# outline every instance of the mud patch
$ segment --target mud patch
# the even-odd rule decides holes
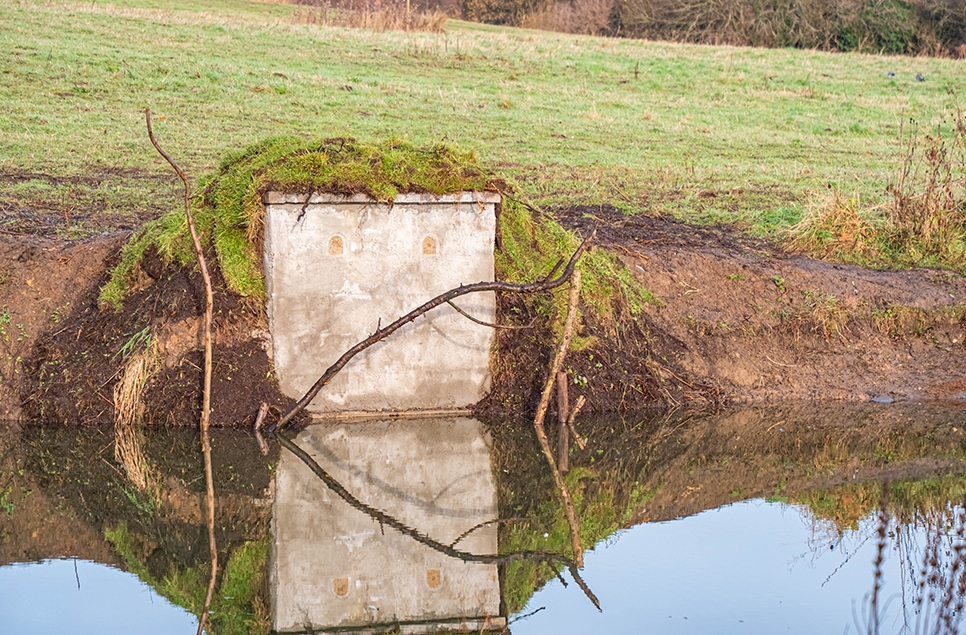
[[[24,416],[30,420],[89,425],[111,423],[114,418],[113,390],[129,358],[144,351],[158,358],[159,367],[146,381],[143,393],[144,423],[151,425],[196,426],[201,404],[203,354],[200,334],[205,295],[200,274],[175,267],[162,267],[158,259],[149,255],[138,274],[138,291],[127,298],[119,312],[99,307],[93,291],[60,330],[41,337],[24,363],[27,377],[21,388]],[[263,312],[227,290],[218,271],[211,272],[215,289],[213,381],[211,423],[215,426],[248,426],[263,401],[276,410],[286,410],[293,402],[278,392],[266,348],[268,339]]]

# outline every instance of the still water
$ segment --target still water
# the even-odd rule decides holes
[[[954,548],[963,541],[959,506],[966,491],[966,411],[868,405],[737,410],[710,416],[655,416],[583,422],[588,449],[571,451],[568,483],[574,494],[586,555],[582,577],[601,604],[599,612],[556,560],[499,558],[521,552],[569,555],[569,534],[550,476],[526,422],[485,424],[471,419],[390,421],[312,426],[291,436],[331,481],[324,482],[288,449],[262,456],[253,438],[243,433],[221,432],[214,438],[218,537],[223,567],[210,621],[212,633],[313,632],[343,630],[429,632],[441,629],[522,633],[867,633],[876,559],[881,551],[878,633],[915,632],[917,612],[957,633],[959,614],[944,619],[941,612],[962,596]],[[0,633],[129,633],[189,633],[195,630],[207,580],[207,541],[203,518],[203,482],[194,432],[175,430],[146,431],[142,443],[154,490],[133,487],[122,457],[115,458],[111,430],[25,427],[0,432]],[[884,491],[890,516],[882,525],[877,512]],[[929,559],[926,583],[920,588],[920,570]]]

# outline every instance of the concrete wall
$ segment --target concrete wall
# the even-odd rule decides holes
[[[494,279],[493,255],[497,194],[471,192],[439,197],[417,194],[399,195],[393,205],[376,203],[364,196],[313,195],[306,204],[305,195],[266,194],[264,261],[268,293],[268,312],[273,340],[275,369],[283,392],[298,399],[344,351],[376,330],[446,290],[465,284]],[[477,325],[444,305],[356,357],[313,401],[309,411],[320,412],[456,408],[476,403],[488,388],[492,329]],[[490,293],[462,297],[456,304],[482,321],[495,321],[495,297]]]
[[[274,628],[281,632],[357,627],[399,621],[427,621],[432,623],[406,626],[402,632],[428,632],[448,623],[452,629],[464,624],[476,633],[485,620],[491,629],[506,623],[499,615],[500,594],[497,566],[465,562],[442,554],[374,520],[333,494],[302,462],[283,449],[278,466],[273,517],[273,550],[271,564]],[[311,425],[295,441],[357,498],[446,545],[472,527],[498,517],[496,489],[489,456],[490,443],[482,424],[472,419],[453,418]],[[460,549],[479,554],[497,553],[497,526],[478,529],[456,545]]]

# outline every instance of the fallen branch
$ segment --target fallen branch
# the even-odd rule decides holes
[[[186,218],[198,260],[205,288],[206,298],[204,329],[205,362],[202,411],[200,421],[201,435],[207,490],[207,518],[211,564],[211,573],[205,602],[199,620],[197,635],[201,634],[205,627],[215,587],[218,567],[217,552],[214,523],[214,493],[209,432],[212,371],[212,342],[211,329],[213,317],[213,290],[203,251],[190,209],[190,187],[185,173],[162,148],[154,136],[150,108],[145,110],[149,139],[155,148],[177,173],[184,186],[184,203]]]
[[[558,492],[561,496],[570,529],[575,563],[577,568],[583,568],[583,554],[579,532],[579,527],[570,493],[554,459],[544,427],[544,421],[552,390],[572,339],[575,323],[581,283],[579,270],[573,270],[567,315],[563,331],[534,419],[534,428],[542,450],[554,476]]]
[[[364,513],[383,526],[387,526],[438,552],[465,562],[473,562],[485,564],[499,564],[523,560],[566,566],[580,587],[595,606],[600,611],[599,601],[579,575],[573,561],[560,554],[536,551],[524,551],[505,554],[475,554],[457,549],[452,546],[444,544],[406,525],[394,517],[359,500],[321,466],[302,448],[277,430],[274,435],[282,446],[304,463],[329,489],[352,507]]]
[[[439,295],[386,326],[377,328],[372,334],[349,349],[333,364],[329,367],[304,395],[268,432],[272,432],[285,426],[300,412],[306,408],[324,386],[355,356],[435,308],[448,303],[458,297],[472,293],[495,291],[511,293],[530,293],[548,290],[561,286],[569,279],[575,270],[576,263],[594,237],[595,232],[578,246],[561,275],[555,279],[531,283],[513,283],[496,281],[475,283],[454,288]]]

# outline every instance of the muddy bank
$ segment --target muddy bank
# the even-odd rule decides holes
[[[789,399],[884,401],[966,400],[966,365],[963,354],[966,280],[958,274],[936,271],[881,272],[811,260],[725,227],[697,228],[666,219],[624,215],[612,208],[561,209],[556,216],[565,226],[585,231],[598,224],[598,248],[613,250],[660,301],[634,317],[625,313],[613,328],[587,321],[583,335],[596,337],[595,345],[567,357],[573,398],[582,393],[588,400],[587,412],[624,411],[656,406],[689,407]],[[138,288],[119,313],[98,308],[97,291],[125,236],[116,234],[72,244],[39,238],[0,235],[0,309],[3,313],[0,416],[73,423],[103,423],[113,420],[113,390],[128,358],[152,345],[160,364],[145,384],[146,418],[152,424],[193,425],[200,402],[201,360],[199,329],[203,300],[198,274],[164,267],[148,257],[139,274]],[[246,425],[262,400],[281,411],[289,402],[275,389],[262,310],[226,293],[222,284],[216,294],[215,425]],[[493,391],[479,406],[481,413],[500,417],[532,409],[552,348],[552,334],[540,328],[500,332],[493,368]],[[528,309],[513,297],[499,297],[502,322],[526,322]]]

